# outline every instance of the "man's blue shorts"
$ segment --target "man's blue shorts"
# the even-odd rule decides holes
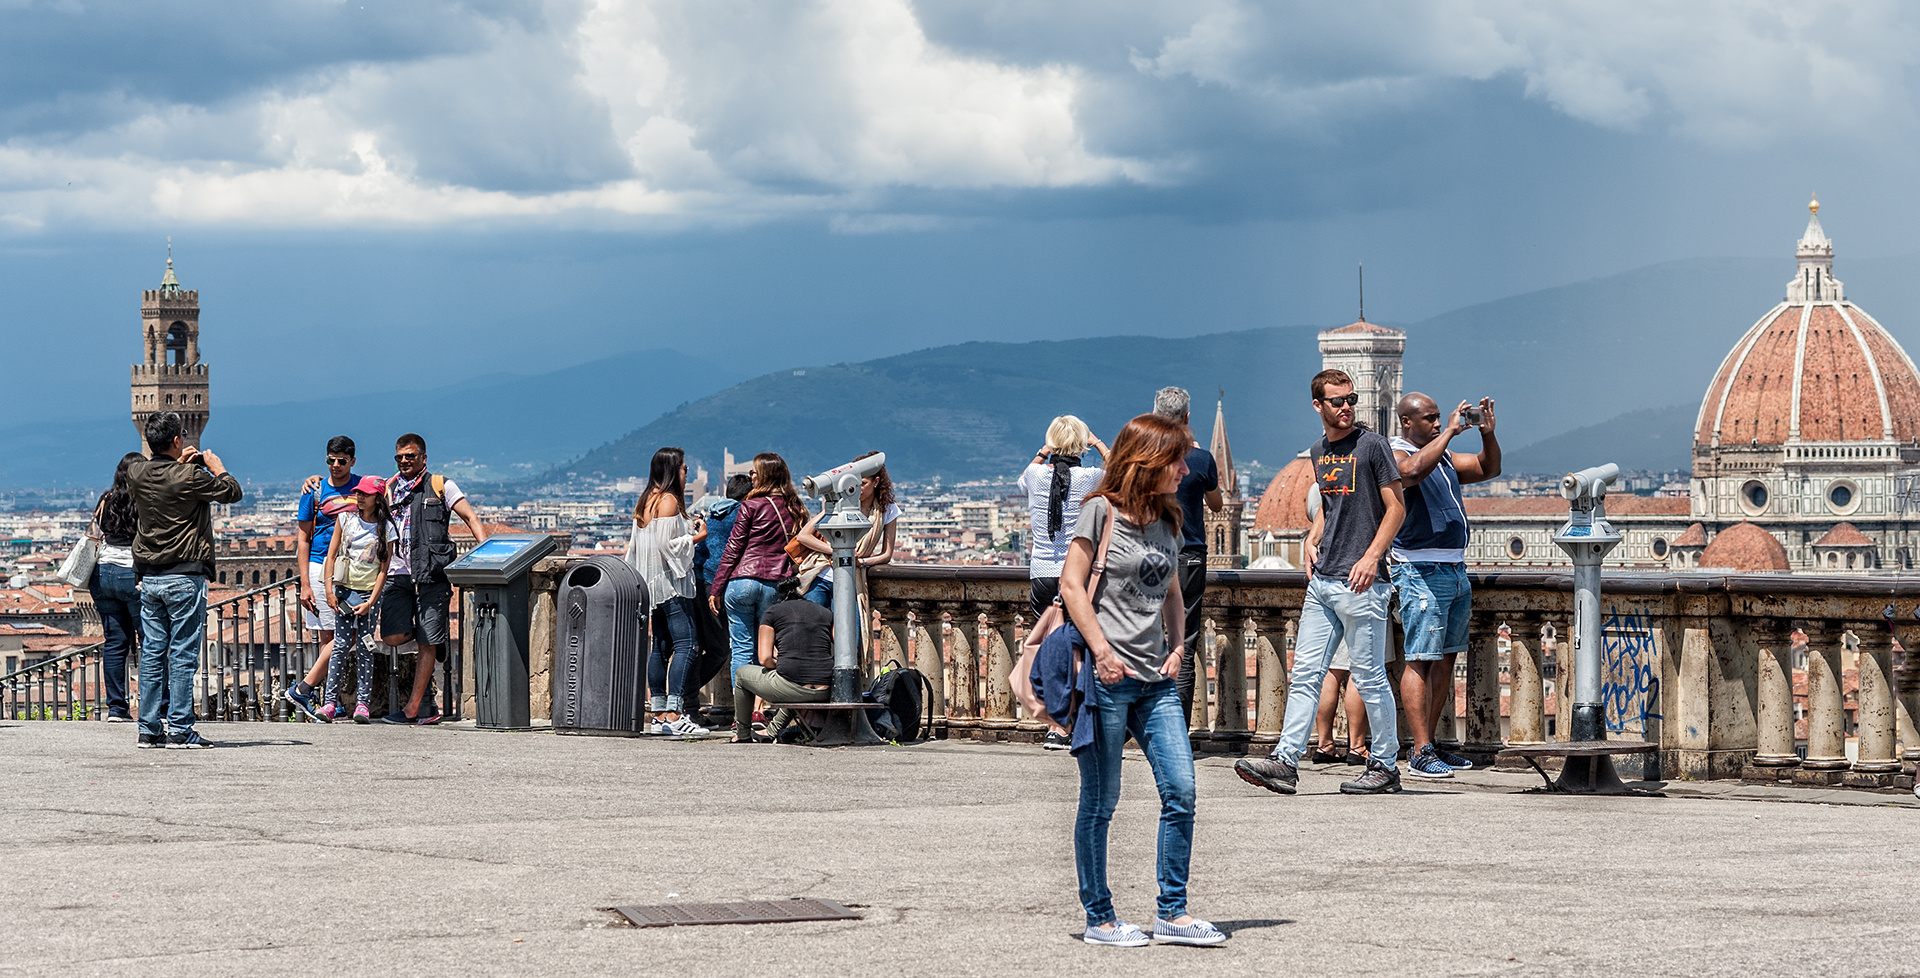
[[[1412,562],[1390,564],[1391,577],[1399,596],[1399,615],[1404,631],[1404,652],[1406,661],[1434,661],[1467,650],[1472,591],[1463,563]]]

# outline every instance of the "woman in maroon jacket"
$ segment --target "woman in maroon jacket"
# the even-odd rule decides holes
[[[775,583],[793,573],[793,565],[784,548],[806,523],[810,514],[792,483],[788,467],[781,455],[763,452],[753,459],[753,487],[737,510],[734,525],[711,583],[709,602],[716,615],[724,608],[728,623],[733,673],[754,662],[758,624],[777,599]],[[735,742],[753,742],[750,699],[735,683]]]

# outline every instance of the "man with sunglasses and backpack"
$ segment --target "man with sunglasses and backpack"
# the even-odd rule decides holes
[[[424,437],[408,432],[397,440],[394,457],[398,473],[387,482],[387,493],[397,532],[389,563],[389,577],[381,598],[380,627],[383,642],[392,647],[416,644],[418,655],[412,691],[405,707],[395,707],[382,721],[391,724],[431,724],[439,721],[442,713],[427,695],[438,649],[448,643],[448,612],[453,590],[443,571],[456,557],[449,531],[451,515],[459,515],[480,545],[487,540],[487,532],[459,487],[450,479],[428,472]]]

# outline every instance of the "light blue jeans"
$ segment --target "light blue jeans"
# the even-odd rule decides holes
[[[193,683],[203,646],[207,605],[207,582],[204,577],[184,575],[153,575],[141,579],[139,607],[142,635],[139,670],[140,732],[151,735],[190,732],[197,719],[194,709]]]
[[[777,592],[772,582],[748,578],[734,578],[727,583],[723,603],[727,616],[731,657],[730,675],[744,666],[755,663],[757,652],[757,632],[760,621],[777,600]]]
[[[1079,892],[1089,928],[1117,920],[1106,875],[1109,827],[1120,793],[1123,746],[1129,734],[1139,744],[1151,768],[1161,801],[1156,865],[1159,890],[1157,916],[1170,920],[1185,914],[1195,808],[1194,764],[1186,716],[1182,713],[1176,684],[1171,678],[1148,684],[1129,676],[1112,685],[1096,682],[1093,718],[1097,725],[1093,745],[1077,757],[1082,785],[1074,831],[1074,846]]]
[[[1399,750],[1395,699],[1385,665],[1390,584],[1378,579],[1365,593],[1353,593],[1346,583],[1312,575],[1309,580],[1298,633],[1282,735],[1272,755],[1295,765],[1306,747],[1313,726],[1322,685],[1334,652],[1345,638],[1351,665],[1351,675],[1364,705],[1371,734],[1370,750],[1373,758],[1388,764],[1396,763]]]

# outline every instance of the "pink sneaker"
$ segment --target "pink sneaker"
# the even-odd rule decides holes
[[[339,709],[336,703],[327,703],[315,712],[321,718],[323,722],[331,723],[339,713]]]
[[[356,706],[352,715],[353,722],[357,724],[367,724],[372,722],[369,709],[366,703],[359,703]]]

